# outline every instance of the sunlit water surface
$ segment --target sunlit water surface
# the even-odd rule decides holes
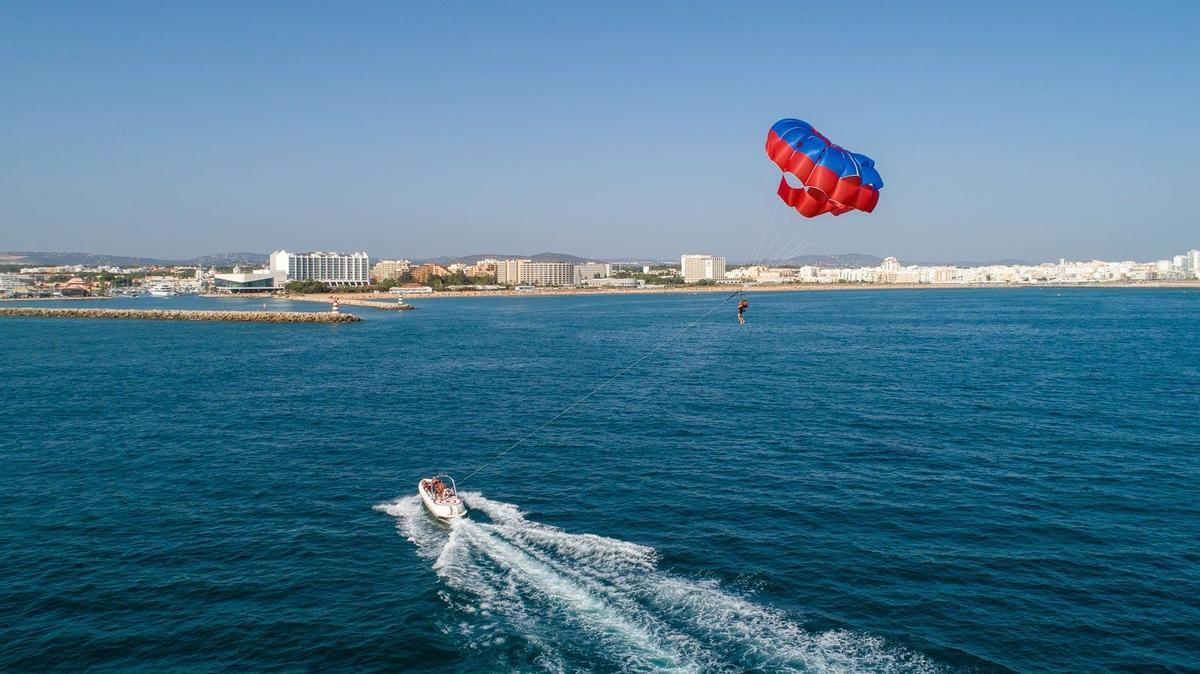
[[[1200,458],[1200,292],[1185,290],[991,290],[814,292],[752,295],[748,326],[737,327],[732,301],[463,485],[472,517],[448,527],[430,520],[414,496],[416,479],[437,469],[462,477],[719,302],[724,295],[417,299],[417,312],[353,310],[369,320],[344,326],[0,318],[0,670],[765,671],[857,672],[1190,670],[1200,667]],[[261,308],[262,301],[179,297],[46,305]],[[267,300],[268,309],[323,309],[318,305]]]

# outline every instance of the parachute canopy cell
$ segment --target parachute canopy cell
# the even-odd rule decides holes
[[[772,126],[767,136],[766,154],[781,170],[794,176],[801,183],[802,187],[792,187],[782,175],[777,193],[781,199],[804,216],[809,218],[828,213],[836,216],[854,210],[872,212],[877,204],[883,183],[872,159],[864,155],[850,152],[832,142],[806,122],[796,119],[782,119]]]

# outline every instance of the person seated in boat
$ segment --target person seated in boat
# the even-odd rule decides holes
[[[744,325],[745,323],[744,312],[749,308],[749,303],[747,299],[743,298],[739,303],[737,309],[737,314],[739,325]]]

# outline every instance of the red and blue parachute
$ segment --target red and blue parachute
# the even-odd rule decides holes
[[[795,188],[788,184],[786,177],[781,177],[778,194],[782,200],[802,215],[809,218],[828,213],[836,216],[857,209],[868,213],[873,211],[884,183],[872,160],[864,155],[850,152],[832,142],[807,123],[796,119],[782,119],[772,126],[767,136],[766,151],[769,158],[782,170],[795,176],[803,186]]]

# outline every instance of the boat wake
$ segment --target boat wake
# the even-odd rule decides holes
[[[653,548],[590,534],[575,534],[527,520],[516,506],[490,500],[477,493],[464,493],[468,506],[489,516],[491,523],[456,519],[448,529],[430,518],[415,495],[375,506],[395,518],[399,532],[416,545],[418,554],[429,559],[446,586],[440,593],[454,616],[442,627],[473,649],[490,651],[503,669],[677,671],[927,672],[942,670],[927,658],[874,637],[840,630],[811,633],[784,612],[763,606],[721,587],[718,582],[688,578],[659,570]]]

